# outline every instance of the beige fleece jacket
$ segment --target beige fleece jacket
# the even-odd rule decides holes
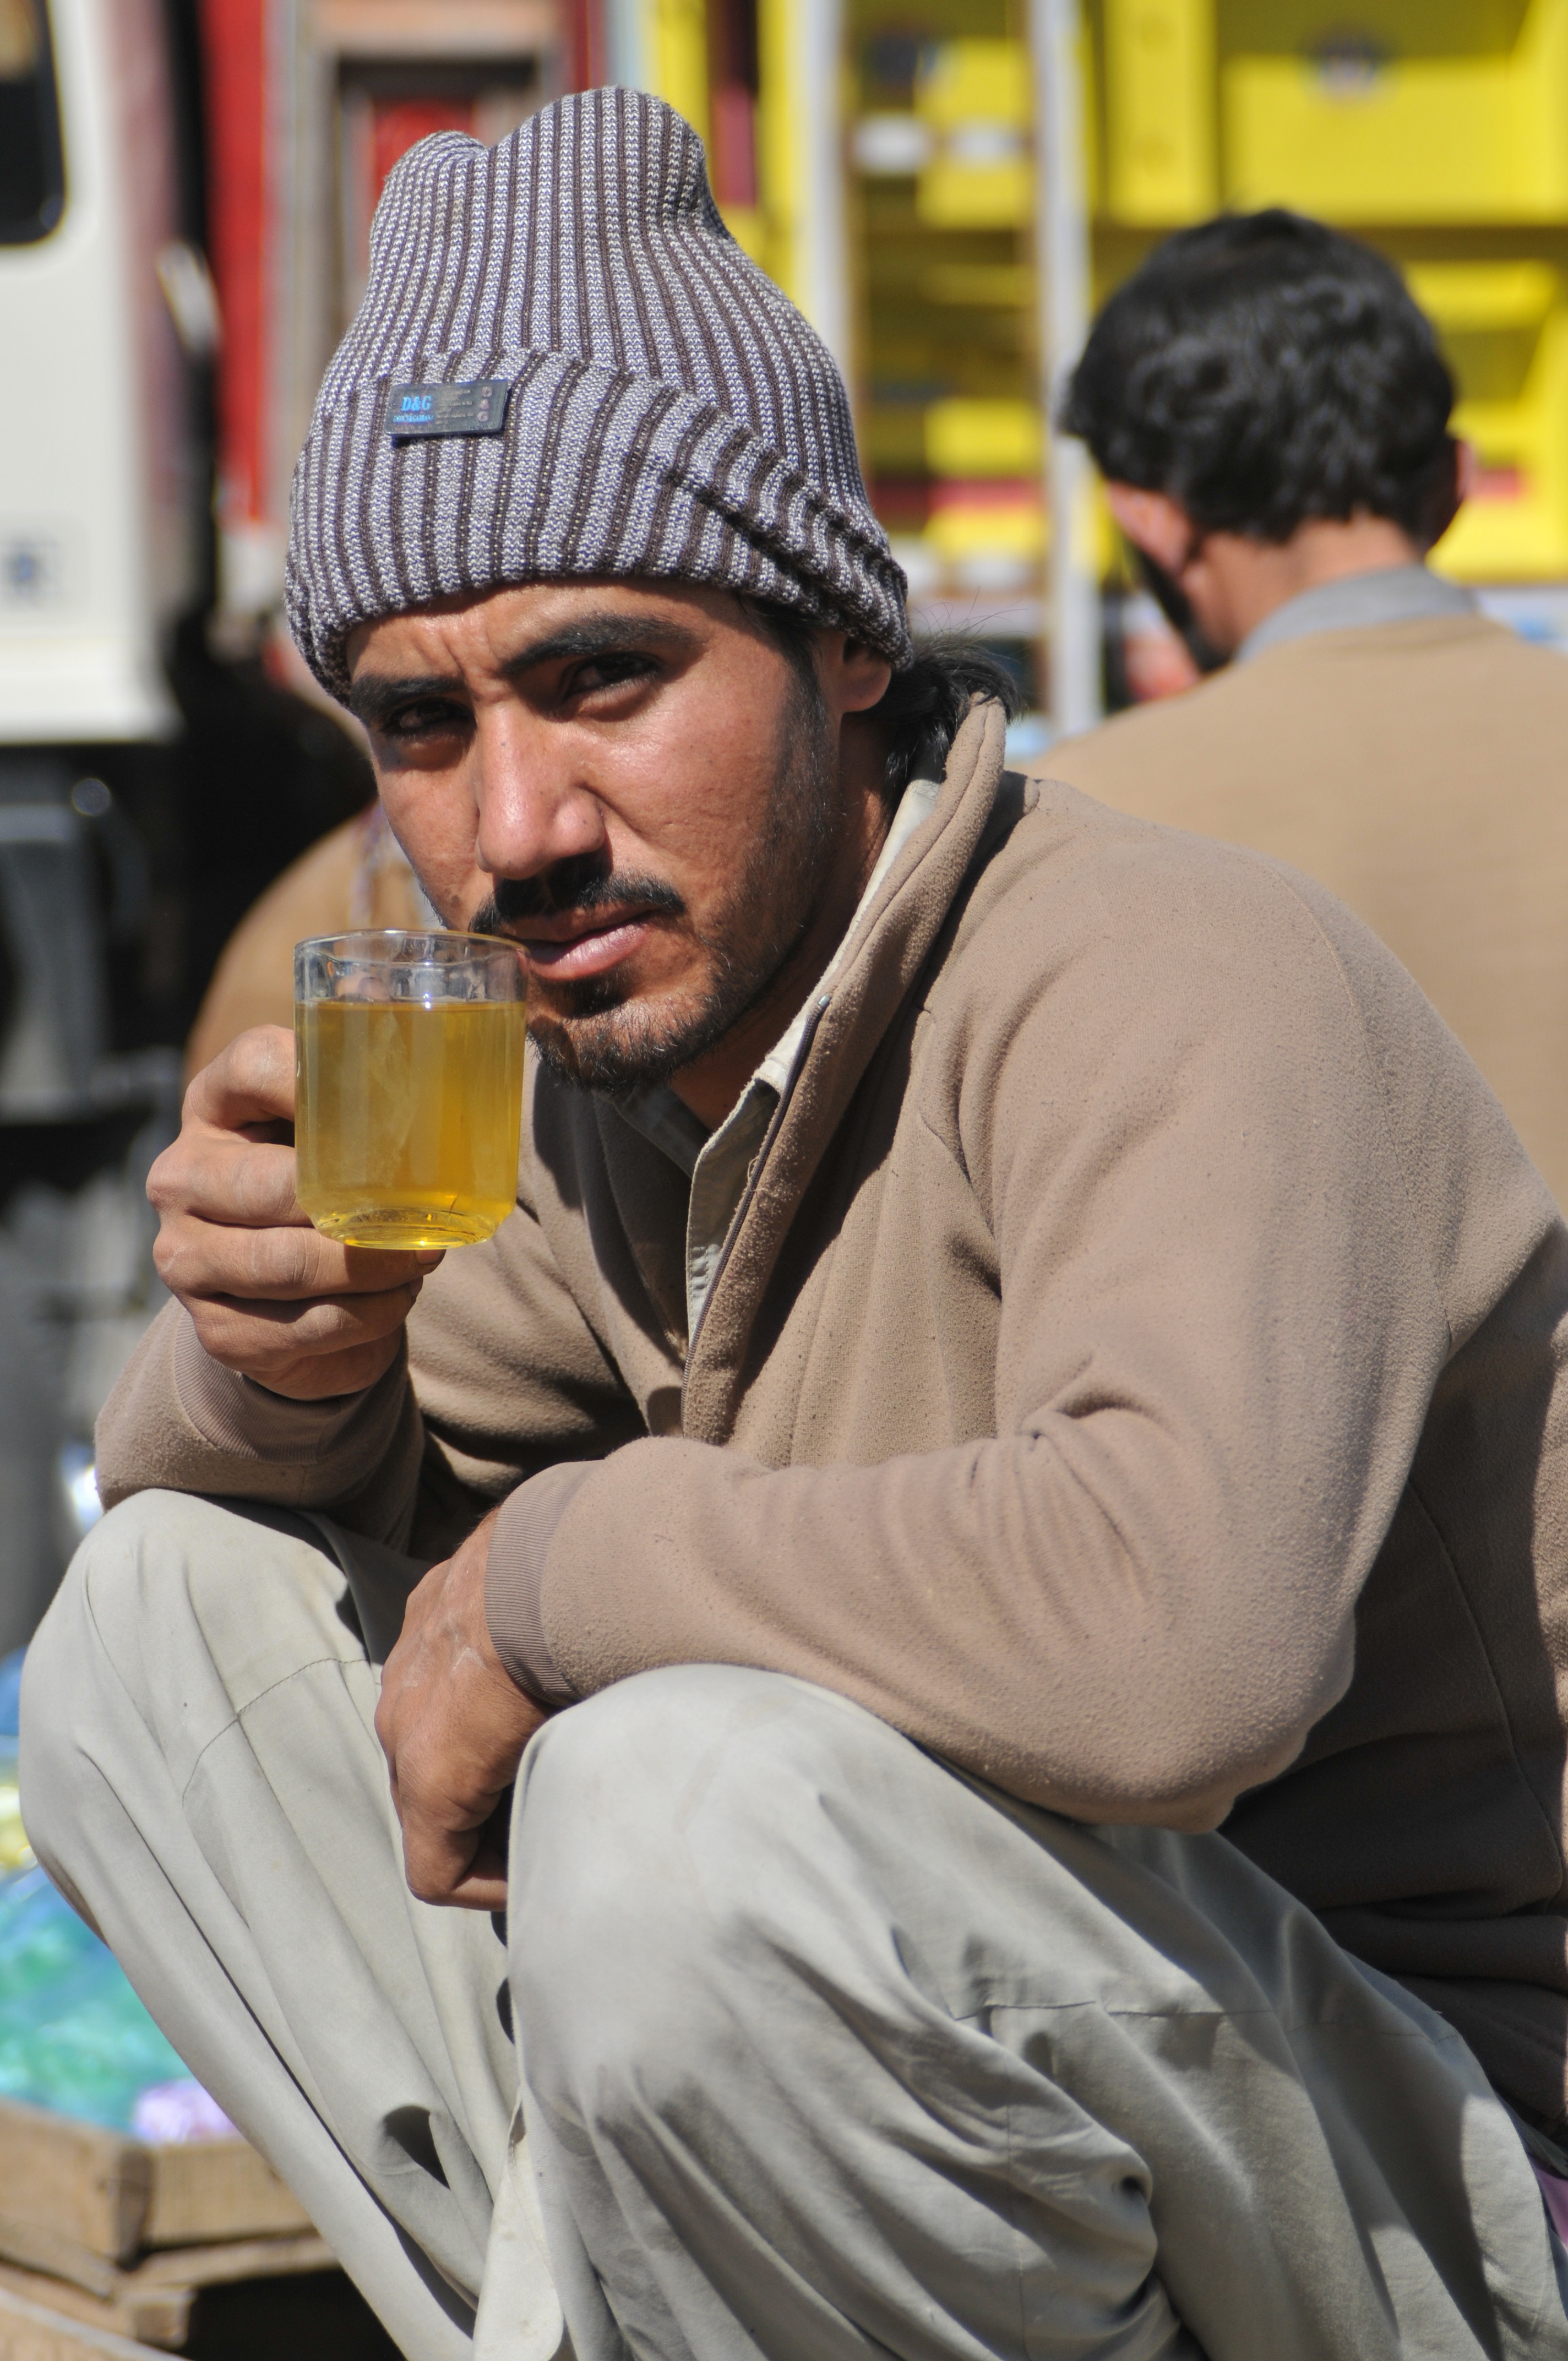
[[[722,1660],[780,1668],[840,1690],[965,1769],[1069,1816],[1225,1829],[1354,1948],[1443,2006],[1516,2101],[1559,2119],[1568,2037],[1568,1891],[1563,1850],[1568,1541],[1568,1233],[1485,1083],[1401,968],[1331,895],[1267,859],[1172,833],[1002,772],[1000,714],[981,708],[960,730],[938,801],[864,914],[752,1174],[690,1352],[684,1334],[684,1177],[614,1110],[532,1074],[517,1213],[490,1244],[447,1258],[410,1322],[410,1367],[335,1405],[287,1405],[207,1363],[182,1312],[157,1323],[101,1421],[99,1478],[108,1499],[153,1484],[322,1508],[391,1541],[439,1551],[486,1502],[510,1495],[492,1556],[492,1624],[526,1672],[532,1633],[571,1694],[665,1663]]]
[[[1479,1065],[1561,1202],[1568,1198],[1568,661],[1477,613],[1317,632],[1266,648],[1180,696],[1135,708],[1050,752],[1047,771],[1126,812],[1266,852],[1304,871],[1342,898],[1396,952]]]

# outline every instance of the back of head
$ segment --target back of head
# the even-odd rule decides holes
[[[1359,242],[1278,208],[1248,215],[1224,216],[1167,238],[1103,307],[1069,385],[1059,424],[1085,441],[1106,478],[1169,494],[1202,532],[1227,532],[1282,544],[1308,519],[1388,518],[1424,548],[1448,520],[1455,449],[1447,426],[1455,390],[1432,330],[1390,263]]]

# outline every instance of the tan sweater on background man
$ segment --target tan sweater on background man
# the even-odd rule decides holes
[[[487,1503],[507,1498],[491,1552],[491,1626],[517,1669],[586,1694],[644,1668],[692,1660],[776,1668],[842,1692],[966,1770],[1073,1817],[1226,1829],[1348,1943],[1445,2009],[1508,2092],[1553,2120],[1563,2114],[1568,1969],[1563,1785],[1568,1638],[1568,1232],[1488,1092],[1400,967],[1329,895],[1269,861],[1132,821],[1071,791],[1003,773],[1001,714],[989,707],[964,724],[936,800],[863,911],[762,1149],[688,1350],[685,1173],[611,1104],[564,1089],[531,1060],[518,1211],[490,1243],[446,1257],[410,1321],[411,1358],[358,1398],[286,1402],[208,1361],[178,1305],[153,1324],[100,1421],[98,1477],[107,1501],[152,1486],[321,1509],[393,1543],[439,1554]]]
[[[1568,1205],[1568,657],[1528,643],[1497,622],[1472,613],[1317,632],[1263,649],[1180,696],[1136,708],[1049,752],[1039,767],[1123,810],[1276,855],[1316,878],[1348,904],[1400,958],[1481,1068],[1561,1202]]]

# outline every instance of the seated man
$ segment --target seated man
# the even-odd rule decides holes
[[[343,1250],[306,1226],[294,1198],[289,1037],[252,1032],[200,1075],[152,1185],[173,1294],[102,1422],[103,1520],[32,1649],[23,1705],[23,1792],[33,1840],[217,2099],[283,2171],[408,2355],[418,2359],[922,2360],[1568,2360],[1562,2253],[1544,2202],[1567,2096],[1563,1825],[1568,1232],[1488,1091],[1400,967],[1328,894],[1266,860],[1157,829],[1004,771],[1002,690],[976,661],[912,653],[899,577],[863,497],[842,387],[822,346],[721,229],[692,133],[656,101],[615,90],[553,104],[492,151],[444,134],[411,151],[382,199],[366,305],[328,374],[297,478],[291,611],[302,647],[368,727],[389,819],[444,917],[514,938],[531,988],[532,1058],[517,1211],[492,1240],[442,1263]],[[423,388],[434,433],[389,434],[390,389]]]
[[[1568,1204],[1568,664],[1479,613],[1468,593],[1423,564],[1458,508],[1467,458],[1448,432],[1454,388],[1431,331],[1392,265],[1356,241],[1280,210],[1220,219],[1168,238],[1109,301],[1096,323],[1064,402],[1063,424],[1087,442],[1104,478],[1111,508],[1169,615],[1230,664],[1190,693],[1135,709],[1051,752],[1045,768],[1123,810],[1257,849],[1299,867],[1344,899],[1405,963],[1481,1068],[1560,1201]]]

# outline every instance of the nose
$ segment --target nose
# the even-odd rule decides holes
[[[601,851],[607,844],[606,812],[582,771],[573,732],[551,727],[528,712],[518,700],[479,713],[475,741],[477,818],[476,852],[479,867],[495,877],[521,879],[543,873],[559,862]]]

